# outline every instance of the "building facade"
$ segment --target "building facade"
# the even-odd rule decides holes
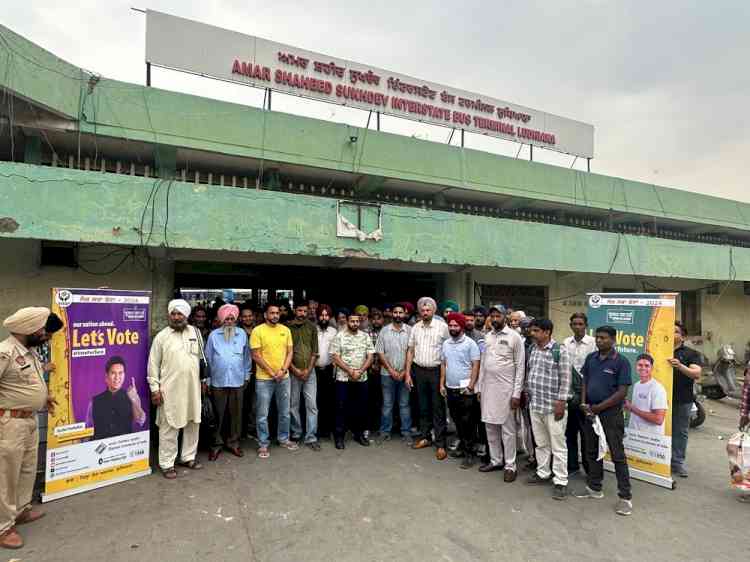
[[[385,302],[417,297],[427,292],[468,305],[499,303],[552,317],[562,337],[570,313],[585,309],[587,291],[680,292],[678,313],[688,325],[694,345],[712,358],[720,345],[732,342],[741,358],[750,336],[744,320],[750,310],[750,204],[500,156],[479,151],[110,80],[74,67],[6,28],[0,27],[0,121],[0,248],[5,262],[0,274],[0,317],[20,306],[49,302],[51,287],[103,287],[152,290],[155,303],[154,329],[167,320],[158,313],[181,287],[250,287],[269,294],[282,289],[326,300]]]

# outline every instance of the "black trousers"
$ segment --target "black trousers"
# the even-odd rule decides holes
[[[335,381],[335,388],[336,408],[335,431],[336,438],[344,438],[347,429],[350,429],[356,438],[362,435],[366,427],[367,421],[368,387],[367,382],[345,382]]]
[[[316,367],[317,388],[316,399],[318,410],[318,437],[329,437],[334,430],[335,407],[335,393],[333,364],[323,368]]]
[[[433,429],[435,436],[434,443],[438,448],[445,448],[447,427],[445,400],[439,391],[440,367],[426,368],[413,364],[412,369],[419,397],[420,421],[420,431],[422,438],[430,440],[430,433]]]
[[[599,418],[603,427],[611,458],[615,466],[619,497],[629,500],[632,498],[628,466],[623,444],[624,432],[624,418],[622,409],[618,407],[599,414]],[[587,484],[592,490],[601,491],[603,478],[603,461],[597,461],[599,439],[593,429],[593,424],[590,419],[586,419],[584,428],[586,444],[585,449],[588,460],[589,470],[587,476]]]
[[[379,367],[376,369],[370,369],[368,376],[368,414],[367,429],[373,432],[379,431],[382,414],[382,405],[383,401],[381,375]]]
[[[478,427],[478,420],[476,416],[477,411],[475,406],[478,401],[474,394],[462,394],[460,390],[452,389],[447,389],[447,402],[451,417],[455,423],[462,450],[466,453],[471,454],[475,451]]]
[[[476,422],[476,433],[475,444],[484,445],[486,453],[484,454],[489,455],[489,451],[485,424],[481,420],[481,408],[479,399],[474,395],[475,399],[473,403],[474,414]]]
[[[577,403],[568,405],[568,416],[566,430],[566,439],[568,454],[568,472],[576,471],[580,469],[579,458],[579,436],[580,438],[580,455],[584,471],[588,474],[589,470],[588,459],[586,455],[586,450],[584,428],[586,417]]]

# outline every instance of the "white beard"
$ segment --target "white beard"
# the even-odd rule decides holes
[[[235,326],[224,326],[223,329],[224,338],[227,343],[231,343],[233,339],[235,334]]]

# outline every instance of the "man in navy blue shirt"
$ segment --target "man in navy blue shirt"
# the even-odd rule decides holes
[[[583,383],[582,387],[581,408],[586,416],[584,431],[589,468],[586,490],[577,496],[602,500],[603,461],[597,459],[599,447],[599,437],[595,431],[594,425],[595,415],[599,418],[607,442],[617,478],[619,499],[615,512],[621,515],[632,515],[632,499],[628,465],[623,444],[624,434],[623,405],[627,394],[628,386],[632,384],[630,365],[627,359],[615,351],[616,329],[610,326],[601,326],[595,330],[596,351],[587,356],[582,369]]]

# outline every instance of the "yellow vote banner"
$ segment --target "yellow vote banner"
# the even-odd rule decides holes
[[[630,362],[632,383],[629,387],[625,410],[625,434],[624,445],[629,468],[632,477],[670,488],[674,485],[671,473],[673,387],[673,371],[668,361],[673,355],[673,349],[676,293],[651,294],[641,293],[596,293],[588,295],[588,319],[592,329],[605,325],[612,326],[616,331],[615,350]],[[644,353],[653,357],[653,366],[643,361],[637,366],[637,358]],[[608,454],[605,466],[612,470]]]

